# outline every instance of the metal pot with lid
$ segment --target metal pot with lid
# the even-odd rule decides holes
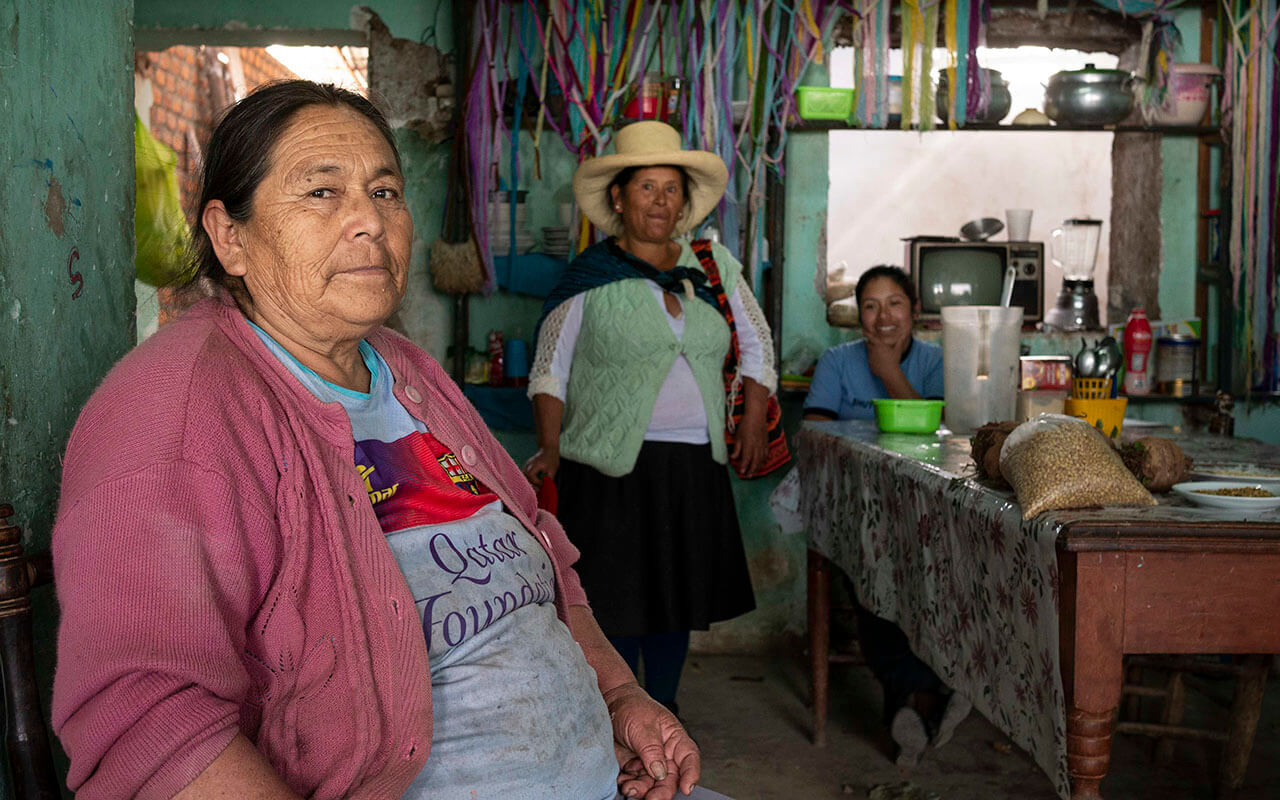
[[[1131,87],[1133,76],[1126,70],[1098,69],[1090,62],[1083,69],[1059,71],[1049,78],[1045,93],[1045,113],[1055,122],[1080,125],[1104,125],[1118,123],[1130,114],[1135,103]]]
[[[1011,111],[1012,99],[1008,83],[999,71],[994,69],[982,68],[981,72],[989,82],[991,92],[985,113],[967,117],[968,123],[993,124],[1000,122]],[[938,117],[944,124],[948,121],[950,98],[948,71],[944,70],[939,73],[937,89],[935,95],[935,109]]]

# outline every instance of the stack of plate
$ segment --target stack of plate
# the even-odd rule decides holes
[[[504,199],[489,202],[488,215],[489,245],[494,256],[509,255],[511,247],[511,206],[505,198],[508,193],[502,192]],[[522,199],[515,204],[515,244],[517,253],[526,253],[534,246],[534,237],[526,229],[526,219],[527,209]]]
[[[565,226],[542,227],[543,237],[543,253],[562,259],[567,259],[570,252],[570,245],[569,228]]]
[[[509,255],[511,247],[511,238],[508,232],[500,232],[490,229],[489,243],[492,254],[499,257]],[[533,248],[535,241],[532,235],[525,231],[518,230],[515,239],[516,253],[526,253]]]

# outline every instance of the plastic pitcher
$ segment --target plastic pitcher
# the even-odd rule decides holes
[[[981,306],[946,306],[941,309],[945,394],[945,425],[954,432],[970,431],[988,422],[1015,420],[1019,377],[1020,336],[1023,310],[1017,307]]]

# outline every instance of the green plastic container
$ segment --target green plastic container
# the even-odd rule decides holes
[[[877,425],[881,431],[899,433],[915,433],[930,434],[936,432],[940,425],[944,401],[938,400],[904,399],[874,399],[874,403]]]
[[[801,86],[796,89],[798,114],[801,118],[817,120],[847,120],[852,112],[853,90],[849,89],[812,86]]]

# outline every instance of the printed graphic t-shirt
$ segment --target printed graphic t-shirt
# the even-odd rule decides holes
[[[431,664],[434,734],[428,763],[403,797],[415,799],[446,797],[511,800],[556,797],[608,800],[615,797],[617,770],[610,722],[593,673],[566,626],[555,616],[553,564],[542,546],[423,424],[409,415],[392,394],[393,375],[369,343],[361,341],[360,352],[373,377],[369,393],[354,392],[324,381],[258,329],[259,337],[319,400],[342,404],[353,426],[355,464],[390,546],[414,595]]]

